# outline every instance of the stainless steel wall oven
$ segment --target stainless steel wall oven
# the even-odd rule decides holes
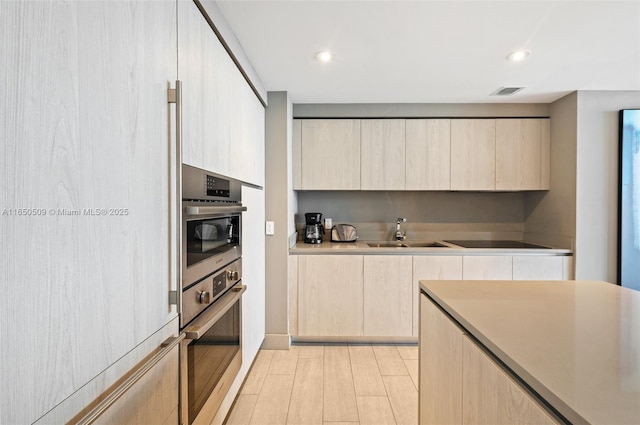
[[[246,290],[246,286],[242,285],[242,212],[247,210],[241,204],[241,182],[187,165],[182,165],[182,216],[180,261],[182,286],[180,308],[180,327],[186,335],[181,348],[181,376],[180,415],[182,424],[210,423],[241,366],[242,360],[242,295]]]

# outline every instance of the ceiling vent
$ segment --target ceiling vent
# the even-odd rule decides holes
[[[490,95],[495,96],[509,96],[514,94],[524,89],[526,87],[502,87]]]

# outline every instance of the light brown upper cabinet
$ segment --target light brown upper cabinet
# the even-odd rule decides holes
[[[451,159],[451,119],[407,119],[406,124],[406,190],[451,190],[450,172]]]
[[[301,121],[300,134],[299,138],[294,134],[294,152],[299,152],[300,170],[300,186],[293,189],[312,190],[360,190],[360,165],[361,161],[360,148],[360,119],[306,119]],[[294,176],[294,183],[298,177]]]
[[[361,137],[360,141],[361,157],[361,190],[405,190],[405,119],[368,119],[361,121]]]
[[[413,190],[500,191],[549,190],[550,156],[550,127],[548,118],[394,119],[309,119],[293,120],[293,188],[297,190]]]
[[[451,190],[495,190],[495,169],[496,147],[495,139],[496,129],[496,119],[456,119],[451,121]]]
[[[549,119],[496,119],[496,190],[530,190],[549,189],[549,170],[550,154]]]
[[[503,191],[542,190],[549,189],[550,143],[549,118],[499,118],[497,119],[466,119],[452,120],[451,129],[451,190],[492,190]]]
[[[264,171],[265,109],[209,25],[196,5],[191,2],[178,2],[178,69],[178,74],[183,83],[182,102],[182,154],[184,163],[260,186],[264,185]]]

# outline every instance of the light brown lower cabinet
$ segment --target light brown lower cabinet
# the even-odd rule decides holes
[[[463,377],[462,387],[463,391],[463,424],[485,424],[500,425],[519,424],[523,425],[554,424],[558,423],[512,378],[467,336],[463,335],[462,339]]]
[[[444,424],[457,425],[462,424],[462,330],[442,313],[437,306],[425,296],[421,294],[420,299],[419,375],[419,424]]]
[[[377,256],[371,256],[364,256],[364,283],[363,300],[364,318],[363,323],[365,336],[402,336],[411,337],[413,333],[413,315],[412,256],[387,255]]]
[[[420,337],[419,424],[455,424],[472,425],[481,424],[494,425],[509,424],[532,425],[558,423],[539,403],[536,399],[521,387],[507,372],[492,359],[453,321],[425,296],[420,296]]]
[[[100,405],[122,388],[123,382],[119,382],[74,417],[66,424],[82,424],[89,423],[99,425],[140,425],[144,424],[175,425],[179,424],[179,413],[178,409],[179,399],[179,344],[177,344],[149,369],[118,398],[102,410]],[[138,374],[139,370],[132,370],[121,379],[130,379],[134,371]]]
[[[298,335],[303,336],[363,336],[363,255],[301,255],[298,260],[298,274],[299,278],[298,297]]]

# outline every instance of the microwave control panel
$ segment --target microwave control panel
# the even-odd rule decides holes
[[[213,176],[206,174],[206,186],[207,196],[226,197],[227,199],[230,195],[230,184],[229,180],[221,178],[217,178]]]

